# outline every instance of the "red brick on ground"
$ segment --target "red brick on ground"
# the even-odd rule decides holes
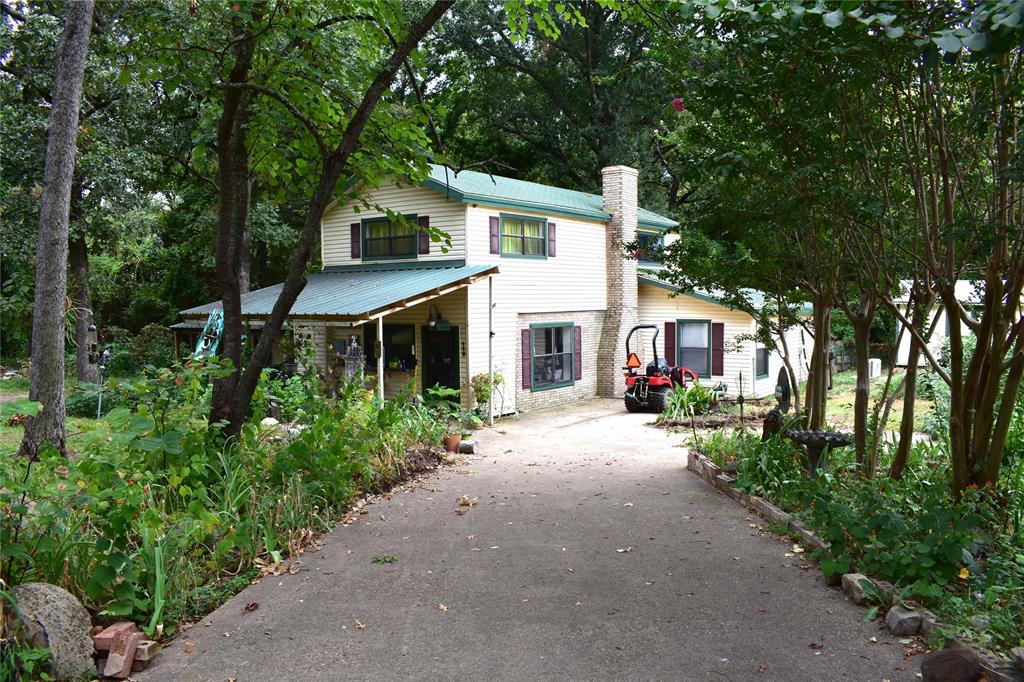
[[[124,679],[130,676],[137,646],[142,641],[144,633],[136,631],[123,631],[114,638],[103,673],[106,676]]]
[[[115,638],[119,633],[135,631],[135,623],[128,621],[120,621],[102,630],[100,633],[93,636],[94,648],[98,651],[109,651]]]

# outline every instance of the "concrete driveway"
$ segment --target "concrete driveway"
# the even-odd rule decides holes
[[[479,433],[484,452],[423,481],[418,488],[373,505],[359,523],[333,531],[321,551],[304,554],[299,574],[263,578],[176,640],[139,680],[179,680],[504,679],[831,680],[916,680],[917,661],[904,661],[902,646],[875,624],[861,623],[864,611],[824,584],[816,568],[803,569],[801,556],[784,557],[790,546],[758,528],[767,525],[687,471],[680,439],[650,425],[652,415],[626,414],[619,401],[597,400],[531,414]],[[455,512],[462,494],[480,500],[461,516]],[[374,556],[395,554],[395,564],[374,564]],[[251,601],[260,603],[257,611],[242,612]],[[183,640],[194,642],[191,654],[184,651]]]

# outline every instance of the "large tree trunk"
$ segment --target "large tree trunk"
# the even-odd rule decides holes
[[[240,274],[242,242],[248,219],[250,185],[247,140],[247,127],[250,115],[251,94],[243,89],[227,89],[218,129],[218,181],[219,195],[216,261],[224,318],[219,353],[220,357],[231,362],[235,371],[215,381],[211,404],[211,421],[231,420],[236,388],[241,372],[243,324],[241,314],[241,281]],[[243,84],[248,82],[256,41],[239,27],[236,31],[236,40],[233,51],[235,62],[228,80],[233,84]]]
[[[75,316],[75,338],[76,376],[79,381],[98,383],[98,367],[90,361],[88,333],[94,318],[88,279],[89,272],[87,243],[84,235],[77,235],[70,240],[69,251],[71,286],[71,298]]]
[[[856,314],[847,314],[854,329],[854,337],[856,372],[856,382],[854,402],[854,440],[856,461],[862,475],[871,478],[874,472],[868,457],[868,418],[870,395],[870,371],[869,367],[870,341],[870,329],[875,313],[875,305],[869,294],[863,294]]]
[[[831,330],[832,297],[830,292],[814,295],[813,331],[814,337],[806,387],[805,403],[808,415],[808,429],[821,430],[825,423],[828,388],[829,360],[829,349]]]
[[[70,3],[64,32],[58,49],[56,72],[53,89],[38,236],[32,336],[32,350],[29,398],[42,404],[42,410],[26,424],[24,437],[19,453],[34,459],[45,443],[50,441],[61,453],[66,453],[65,403],[64,398],[65,303],[67,288],[68,232],[72,175],[74,171],[80,102],[94,6],[93,0],[80,0]]]
[[[899,441],[889,472],[890,478],[899,480],[902,476],[908,460],[913,438],[916,394],[916,380],[920,355],[920,347],[916,339],[911,335],[908,353],[907,366],[905,377],[904,400],[899,435]]]
[[[410,29],[404,39],[397,45],[364,94],[359,106],[348,122],[339,145],[333,149],[321,149],[322,170],[320,180],[309,203],[298,245],[292,255],[287,275],[278,298],[263,328],[246,367],[233,388],[234,401],[229,410],[229,423],[225,431],[229,435],[238,434],[251,408],[251,402],[263,368],[270,359],[273,343],[278,336],[290,310],[306,283],[305,272],[320,228],[323,212],[332,199],[336,185],[350,157],[357,147],[363,131],[376,107],[392,83],[398,71],[425,35],[453,4],[455,0],[436,0]],[[229,312],[225,306],[225,321]],[[240,309],[231,313],[240,315]]]

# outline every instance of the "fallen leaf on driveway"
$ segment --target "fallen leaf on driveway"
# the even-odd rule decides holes
[[[480,498],[472,498],[472,499],[465,495],[463,495],[457,500],[459,505],[466,507],[472,506],[478,504]]]
[[[183,647],[185,653],[192,653],[194,646],[194,642],[189,640],[185,640]]]
[[[634,506],[633,503],[624,503],[623,506],[626,507],[632,507]]]
[[[809,648],[814,650],[818,650],[823,649],[824,645],[821,643],[817,642],[813,642],[809,644]]]
[[[465,514],[468,509],[466,508],[457,508],[453,511],[458,515],[462,516],[461,515]]]
[[[356,628],[360,630],[364,630],[366,626],[358,620],[356,620],[355,623]]]
[[[620,548],[616,550],[619,553],[627,553],[632,551],[632,546],[628,546],[624,548]]]
[[[449,610],[449,607],[443,603],[439,603],[437,609],[442,612],[446,614]]]
[[[258,609],[260,605],[258,602],[253,602],[247,604],[243,609],[244,613],[252,612]]]
[[[582,602],[578,601],[576,603],[576,607],[582,607]]]

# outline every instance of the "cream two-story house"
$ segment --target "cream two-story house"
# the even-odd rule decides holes
[[[678,223],[637,206],[637,170],[622,165],[602,169],[602,195],[594,195],[478,172],[433,166],[429,179],[419,184],[396,181],[365,193],[358,202],[331,206],[321,219],[322,272],[313,274],[290,312],[290,326],[311,344],[318,370],[330,371],[345,355],[353,339],[365,350],[367,372],[375,375],[380,393],[388,398],[410,384],[418,393],[437,384],[459,390],[464,407],[472,407],[471,377],[492,372],[504,378],[501,395],[493,402],[496,415],[595,397],[622,395],[626,334],[636,324],[653,323],[665,330],[658,340],[659,354],[672,363],[699,363],[698,374],[739,388],[727,373],[738,369],[752,380],[759,367],[767,379],[771,359],[759,357],[754,343],[728,345],[729,337],[754,331],[751,316],[723,307],[704,295],[679,294],[638,268],[638,260],[622,248],[636,240],[657,241]],[[281,288],[277,285],[243,295],[243,314],[255,327],[270,311]],[[214,303],[182,311],[188,325],[200,324],[218,304]],[[450,246],[443,248],[426,233],[428,226],[449,234]],[[635,339],[645,356],[650,356],[650,336]],[[768,396],[774,389],[774,378],[759,392]],[[757,394],[756,385],[747,383],[746,396]],[[405,219],[389,220],[387,212]]]

